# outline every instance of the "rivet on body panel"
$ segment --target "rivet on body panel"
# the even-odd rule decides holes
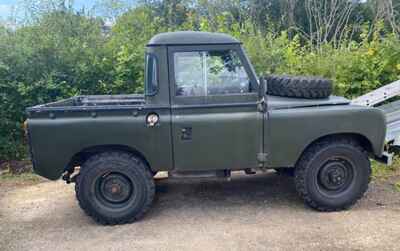
[[[136,117],[139,115],[139,111],[137,110],[136,110],[132,112],[132,114],[135,118]]]
[[[95,112],[91,112],[91,116],[92,118],[96,118],[97,117],[97,113]]]
[[[49,113],[49,118],[53,119],[57,118],[56,117],[54,113]]]

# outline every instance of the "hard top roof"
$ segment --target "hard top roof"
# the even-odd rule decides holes
[[[226,34],[220,33],[203,32],[187,31],[180,31],[178,32],[173,32],[161,33],[155,36],[149,41],[148,46],[167,45],[198,45],[203,44],[201,45],[214,44],[240,44],[240,41]]]

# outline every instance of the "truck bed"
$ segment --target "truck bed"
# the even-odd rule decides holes
[[[35,106],[27,109],[28,112],[56,111],[80,110],[105,109],[115,108],[119,107],[122,108],[143,105],[145,101],[144,99],[144,95],[136,94],[130,95],[100,95],[78,96],[50,103]]]

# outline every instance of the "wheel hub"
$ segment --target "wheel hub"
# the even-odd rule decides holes
[[[121,203],[127,200],[130,196],[132,192],[132,186],[130,182],[124,175],[120,174],[114,174],[116,173],[112,174],[108,174],[107,176],[103,177],[101,181],[100,182],[100,191],[104,199],[109,202],[114,203]]]
[[[351,166],[345,161],[338,160],[334,160],[329,162],[322,167],[319,173],[319,182],[322,187],[327,190],[332,191],[337,191],[342,189],[348,184],[352,177],[351,172]]]

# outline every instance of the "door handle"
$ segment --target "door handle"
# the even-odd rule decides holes
[[[184,127],[182,128],[181,129],[181,140],[191,140],[192,138],[192,128],[190,127]]]

